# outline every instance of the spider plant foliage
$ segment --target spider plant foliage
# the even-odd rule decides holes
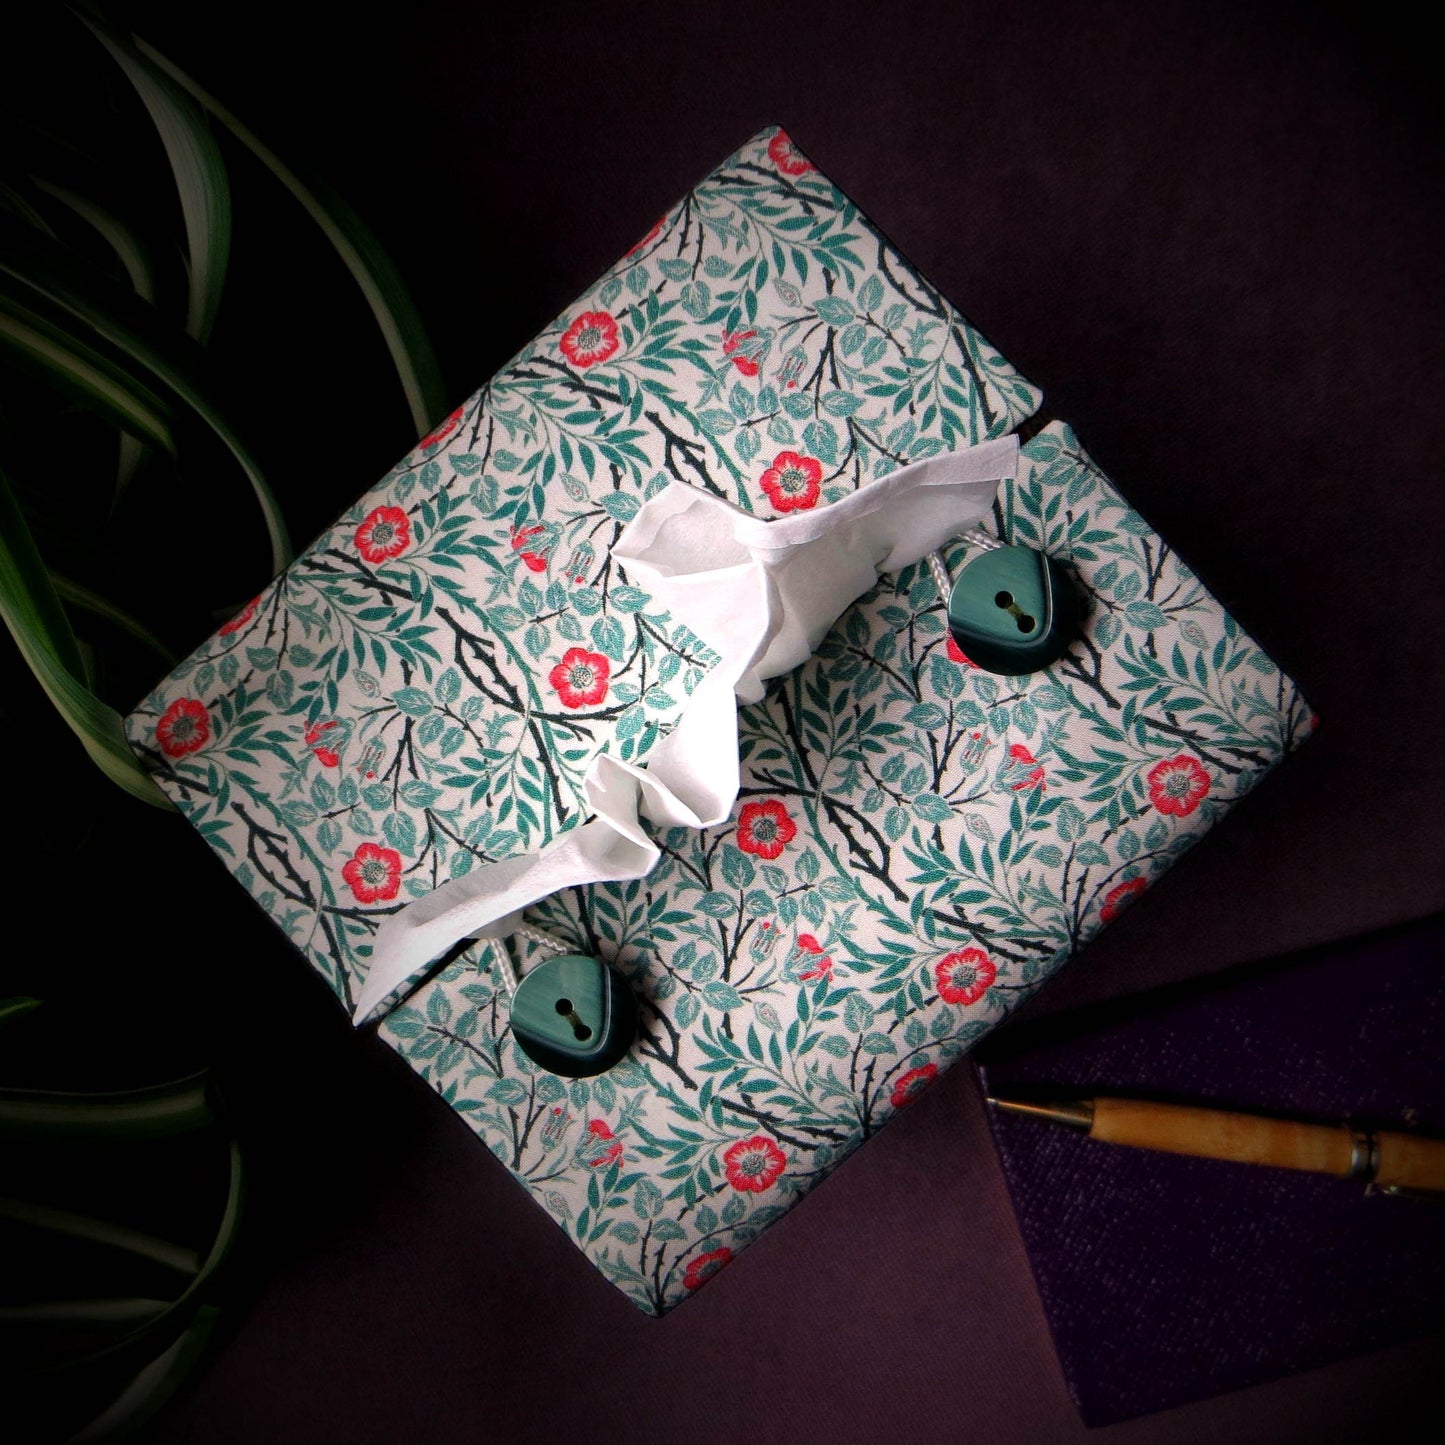
[[[233,164],[271,178],[298,202],[297,225],[315,224],[362,292],[386,344],[418,435],[446,410],[434,355],[401,278],[367,225],[329,188],[283,160],[231,112],[154,47],[113,24],[95,7],[83,5],[53,14],[39,45],[65,53],[67,78],[79,72],[47,113],[12,117],[0,147],[0,617],[45,694],[103,772],[138,799],[170,806],[127,748],[114,700],[129,706],[172,655],[141,615],[173,561],[144,547],[177,549],[187,540],[170,497],[252,498],[258,525],[249,568],[236,580],[202,564],[202,584],[232,588],[207,600],[212,622],[291,560],[286,525],[253,441],[260,387],[238,394],[209,350],[233,268]],[[137,519],[168,512],[169,532]]]

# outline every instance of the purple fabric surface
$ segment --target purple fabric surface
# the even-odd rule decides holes
[[[1400,616],[1399,579],[1434,579],[1444,518],[1438,76],[1403,6],[961,3],[491,6],[422,1],[372,24],[358,8],[259,1],[232,16],[172,0],[135,0],[134,23],[289,156],[309,157],[374,224],[411,283],[459,399],[609,265],[705,168],[761,125],[778,120],[1027,375],[1137,505],[1304,690],[1325,720],[1318,737],[1031,1006],[1037,1016],[1420,917],[1445,906],[1438,819],[1444,814],[1445,611],[1430,605]],[[222,1064],[254,1165],[231,1335],[151,1433],[160,1442],[625,1441],[977,1441],[981,1444],[1406,1441],[1445,1360],[1440,1341],[1417,1342],[1092,1433],[1068,1398],[970,1071],[957,1070],[665,1323],[643,1320],[569,1248],[447,1108],[370,1036],[354,1036],[285,943],[181,824],[96,794],[78,749],[19,665],[8,663],[0,701],[9,789],[10,899],[48,903],[104,923],[45,958],[10,949],[6,985],[123,1020],[127,1048],[170,1030]],[[219,313],[216,362],[256,403],[250,422],[298,539],[314,535],[415,440],[361,303],[310,282],[335,261],[238,161],[238,277]],[[177,612],[169,639],[184,653],[214,628],[212,569],[234,575],[232,600],[254,594],[265,551],[239,483],[134,507],[138,532],[175,532],[177,559],[207,506],[227,548],[137,583]],[[73,85],[68,56],[12,67],[7,96]],[[309,1047],[284,1074],[271,1061],[276,1035]],[[146,968],[120,970],[115,946],[140,939]],[[277,340],[277,300],[303,323]]]
[[[1087,1423],[1100,1424],[1160,1410],[1431,1332],[1445,1319],[1445,1203],[1391,1197],[1330,1177],[1121,1148],[1051,1125],[996,1112],[993,1123],[1003,1167],[1070,1391]],[[1134,1014],[1091,1028],[1087,1017],[1057,1021],[1065,1037],[1028,1044],[1027,1029],[980,1055],[985,1089],[1006,1098],[1076,1098],[1093,1092],[1165,1099],[1331,1122],[1340,1120],[1445,1135],[1445,916],[1424,925],[1349,945],[1261,976],[1162,1002],[1145,997]]]

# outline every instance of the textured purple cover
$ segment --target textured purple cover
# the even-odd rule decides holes
[[[1070,1392],[1089,1426],[1110,1423],[1267,1380],[1437,1330],[1445,1314],[1445,1204],[1394,1198],[1328,1177],[1175,1156],[1099,1143],[1067,1129],[994,1112],[994,1132],[1016,1212]],[[1017,1097],[1117,1092],[1332,1120],[1341,1118],[1445,1134],[1445,915],[1419,926],[1339,947],[1241,982],[1147,999],[1104,1027],[1042,1039],[1022,1029],[987,1051],[980,1068],[987,1091]]]

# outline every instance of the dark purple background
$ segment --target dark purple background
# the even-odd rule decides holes
[[[266,0],[227,9],[137,0],[136,25],[290,155],[309,155],[372,222],[412,283],[458,401],[573,299],[686,189],[761,125],[778,121],[1030,379],[1122,488],[1302,687],[1325,721],[1317,737],[1037,1001],[1035,1015],[1346,938],[1445,907],[1441,564],[1441,197],[1434,55],[1403,6],[980,3],[447,5],[432,0],[387,10]],[[648,1321],[595,1273],[437,1099],[371,1036],[357,1037],[284,941],[181,824],[95,793],[78,752],[21,678],[3,699],[15,856],[2,872],[13,908],[54,903],[71,931],[46,952],[11,949],[7,980],[116,1020],[138,1059],[175,1041],[222,1062],[254,1164],[245,1267],[238,1273],[235,1333],[155,1432],[165,1442],[541,1439],[1059,1442],[1085,1436],[1061,1378],[970,1071],[957,1070],[673,1317]],[[301,281],[331,264],[322,246],[238,164],[236,275],[214,342],[241,387],[298,539],[319,531],[415,439],[364,317],[343,286]],[[1107,1430],[1101,1441],[1355,1441],[1406,1430],[1445,1356],[1424,1342]],[[216,525],[220,546],[147,573],[158,594],[190,599],[231,567],[237,603],[266,579],[249,499],[199,487],[149,500],[144,530]],[[13,78],[45,98],[73,87],[72,56],[22,53]],[[176,644],[194,646],[213,622],[177,624]]]

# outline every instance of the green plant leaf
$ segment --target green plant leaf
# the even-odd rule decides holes
[[[141,236],[126,222],[99,203],[64,186],[34,175],[31,180],[38,189],[63,204],[96,230],[111,247],[126,272],[137,295],[154,304],[157,296],[157,280],[154,260]]]
[[[33,1011],[41,1006],[42,1000],[33,997],[20,995],[0,1000],[0,1025]]]
[[[78,1324],[106,1327],[133,1332],[137,1326],[151,1323],[165,1313],[168,1301],[155,1299],[115,1297],[111,1298],[78,1298],[0,1306],[0,1327],[23,1327],[28,1331],[49,1327],[66,1327]]]
[[[72,1093],[41,1090],[0,1089],[0,1138],[89,1139],[121,1140],[165,1137],[206,1127],[215,1122],[205,1073],[146,1088],[113,1092]]]
[[[136,294],[155,305],[158,292],[158,267],[151,247],[137,228],[103,203],[68,186],[44,177],[31,174],[30,181],[39,191],[65,206],[92,227],[109,245],[124,269]],[[150,452],[144,444],[127,431],[120,434],[115,488],[112,507],[118,506],[133,479]],[[65,156],[73,166],[84,166],[87,158],[80,156]],[[57,158],[65,154],[51,141],[51,148]]]
[[[224,161],[203,115],[179,87],[135,47],[131,39],[111,30],[96,17],[82,14],[81,21],[89,27],[131,81],[156,126],[170,162],[180,200],[186,230],[190,264],[187,333],[203,344],[209,337],[221,297],[230,250],[231,224],[230,190]]]
[[[22,192],[0,179],[0,206],[10,211],[31,225],[47,234],[54,235],[53,231],[46,219]]]
[[[222,1313],[216,1306],[201,1306],[190,1324],[168,1349],[140,1370],[119,1396],[99,1415],[67,1441],[67,1445],[97,1445],[130,1437],[162,1408],[188,1376],[203,1353]]]
[[[372,231],[345,201],[320,180],[288,166],[233,114],[154,48],[137,37],[137,51],[185,91],[261,161],[312,217],[358,283],[377,321],[400,378],[419,435],[429,430],[448,408],[434,352],[404,281]]]
[[[72,350],[86,347],[93,333],[114,349],[129,366],[132,378],[139,372],[148,382],[159,383],[194,412],[228,448],[245,473],[262,508],[270,542],[272,574],[283,571],[291,556],[284,519],[260,468],[212,394],[204,372],[205,355],[184,337],[169,331],[155,309],[126,291],[101,271],[67,254],[64,249],[32,233],[21,234],[9,225],[0,231],[0,307],[26,314],[32,327],[48,324],[52,331],[62,328]],[[133,378],[132,388],[141,388],[141,381]]]
[[[182,1333],[203,1308],[201,1295],[228,1259],[240,1229],[245,1189],[245,1170],[239,1143],[234,1138],[229,1141],[230,1176],[227,1195],[221,1218],[211,1246],[199,1269],[186,1288],[164,1312],[129,1335],[81,1359],[67,1362],[67,1369],[89,1369],[103,1361],[134,1360],[136,1369],[148,1365]]]
[[[155,1237],[126,1226],[24,1200],[0,1197],[0,1218],[36,1229],[103,1246],[142,1258],[189,1280],[199,1269],[200,1259],[196,1250]]]
[[[62,390],[124,431],[175,456],[176,447],[172,429],[173,414],[168,404],[68,327],[57,325],[20,303],[5,285],[0,285],[0,347],[26,370]]]
[[[98,699],[85,684],[86,671],[76,639],[5,476],[0,471],[0,614],[25,660],[59,712],[103,772],[138,799],[166,808],[173,806],[135,758],[125,739],[120,714]]]
[[[64,602],[77,606],[105,620],[126,633],[157,656],[168,668],[173,667],[179,660],[175,653],[141,622],[126,611],[99,594],[52,569],[49,574],[57,596]]]

